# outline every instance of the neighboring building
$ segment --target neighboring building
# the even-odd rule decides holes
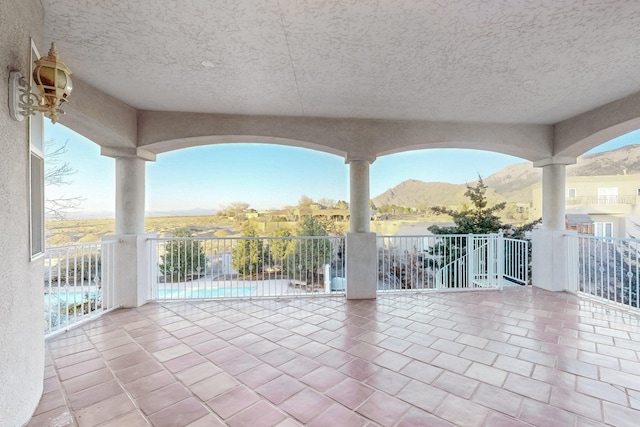
[[[591,234],[596,236],[619,237],[638,236],[640,230],[637,225],[640,221],[640,174],[632,175],[584,176],[566,176],[566,217],[567,229],[577,230],[580,234]],[[541,184],[535,184],[532,188],[532,204],[530,216],[533,219],[542,217],[542,197]]]
[[[575,230],[580,234],[593,235],[595,234],[594,223],[590,216],[586,214],[566,214],[565,217],[567,230]]]

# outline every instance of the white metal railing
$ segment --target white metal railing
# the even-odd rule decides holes
[[[528,259],[523,260],[515,239],[506,239],[500,234],[474,235],[464,235],[382,236],[378,236],[378,290],[382,291],[435,289],[442,290],[471,289],[501,289],[504,277],[511,281],[524,284],[528,281],[527,269],[512,267],[509,262],[528,263]],[[505,239],[510,241],[507,245]]]
[[[566,205],[584,205],[619,204],[635,204],[637,199],[636,195],[588,195],[586,196],[580,196],[570,197],[566,199]]]
[[[150,238],[151,268],[151,300],[171,300],[252,297],[271,297],[344,293],[345,287],[345,239],[341,236],[303,237],[298,236],[283,237],[183,238]]]
[[[568,235],[568,255],[568,270],[569,290],[580,294],[630,308],[638,309],[640,305],[640,240],[628,238],[597,237],[582,235]]]
[[[529,240],[508,238],[504,238],[504,278],[509,282],[524,285],[529,284],[530,272],[530,257],[531,245]]]
[[[46,248],[44,263],[45,268],[44,277],[45,336],[50,336],[56,332],[65,330],[72,325],[82,321],[90,319],[106,311],[114,308],[114,252],[116,241],[99,242]]]

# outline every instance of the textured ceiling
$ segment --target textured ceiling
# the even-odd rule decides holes
[[[640,1],[636,0],[288,0],[121,0],[44,0],[46,41],[56,40],[61,57],[79,78],[139,109],[244,114],[551,124],[640,91]]]

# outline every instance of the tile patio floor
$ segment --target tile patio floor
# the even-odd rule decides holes
[[[46,342],[47,356],[43,398],[28,426],[250,426],[441,426],[454,425],[477,426],[640,426],[640,317],[565,294],[556,294],[537,289],[515,287],[503,291],[390,295],[381,295],[377,300],[353,301],[332,297],[268,300],[151,303],[137,309],[120,309]]]

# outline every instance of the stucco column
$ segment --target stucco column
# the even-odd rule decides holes
[[[376,234],[370,232],[370,191],[369,174],[370,160],[350,160],[350,230],[346,237],[346,293],[347,299],[369,299],[376,298],[377,288],[377,257]]]
[[[532,282],[534,286],[553,291],[566,291],[569,287],[569,280],[572,267],[569,263],[567,233],[565,223],[565,200],[566,164],[575,163],[575,158],[552,158],[533,163],[535,167],[542,167],[542,197],[543,201],[542,214],[542,228],[532,233]]]
[[[349,162],[350,172],[350,232],[355,233],[364,233],[370,231],[370,190],[369,173],[370,163],[366,160],[353,160]]]
[[[119,235],[144,233],[145,197],[145,161],[155,161],[155,154],[141,149],[117,147],[101,147],[101,155],[115,158],[116,164],[116,183],[115,232]]]
[[[542,228],[548,230],[565,230],[565,210],[566,164],[549,164],[542,167],[542,194],[543,198],[542,205]]]
[[[115,228],[116,234],[144,234],[145,194],[145,161],[139,158],[133,158],[121,157],[116,159],[116,193],[115,216],[116,221]]]
[[[115,157],[116,169],[116,223],[114,236],[106,236],[104,240],[118,240],[114,254],[115,288],[115,306],[130,307],[137,307],[147,302],[149,296],[150,246],[147,240],[149,236],[144,234],[145,196],[145,162],[149,160],[155,160],[155,156],[149,153],[135,149],[103,147],[100,152],[105,156]]]

